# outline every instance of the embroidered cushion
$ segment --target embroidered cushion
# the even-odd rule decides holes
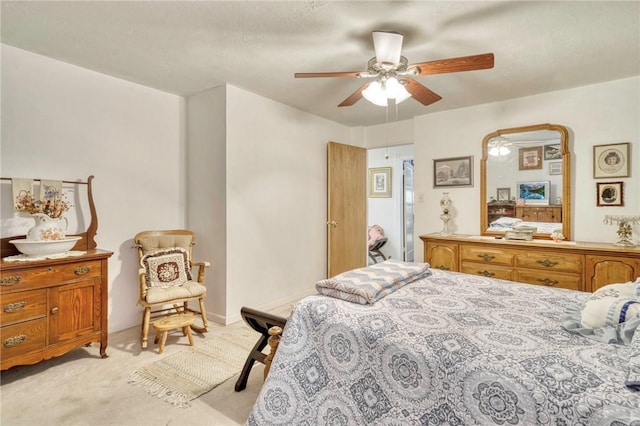
[[[161,250],[144,255],[141,260],[141,265],[145,271],[146,288],[181,286],[192,280],[187,250],[179,248],[171,248],[173,249]]]

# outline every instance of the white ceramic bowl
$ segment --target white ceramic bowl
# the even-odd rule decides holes
[[[72,249],[76,242],[82,238],[80,237],[67,237],[61,240],[39,241],[23,239],[11,240],[10,243],[15,245],[18,250],[25,255],[34,257],[41,256],[45,256],[65,253]]]

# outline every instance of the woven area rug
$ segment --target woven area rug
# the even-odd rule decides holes
[[[214,335],[181,352],[175,353],[136,370],[130,375],[128,382],[142,387],[151,395],[164,400],[175,406],[185,408],[191,406],[190,401],[210,391],[230,378],[239,374],[250,351],[254,346],[260,335],[247,327],[238,327],[231,331],[226,331],[218,335]]]

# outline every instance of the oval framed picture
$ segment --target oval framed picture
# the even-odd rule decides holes
[[[593,158],[594,166],[594,178],[625,177],[629,177],[629,149],[630,143],[620,143],[616,144],[598,145],[594,146]]]

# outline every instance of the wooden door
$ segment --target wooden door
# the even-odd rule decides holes
[[[327,154],[327,276],[331,277],[347,270],[366,266],[367,252],[366,197],[366,149],[334,142],[328,142]]]

